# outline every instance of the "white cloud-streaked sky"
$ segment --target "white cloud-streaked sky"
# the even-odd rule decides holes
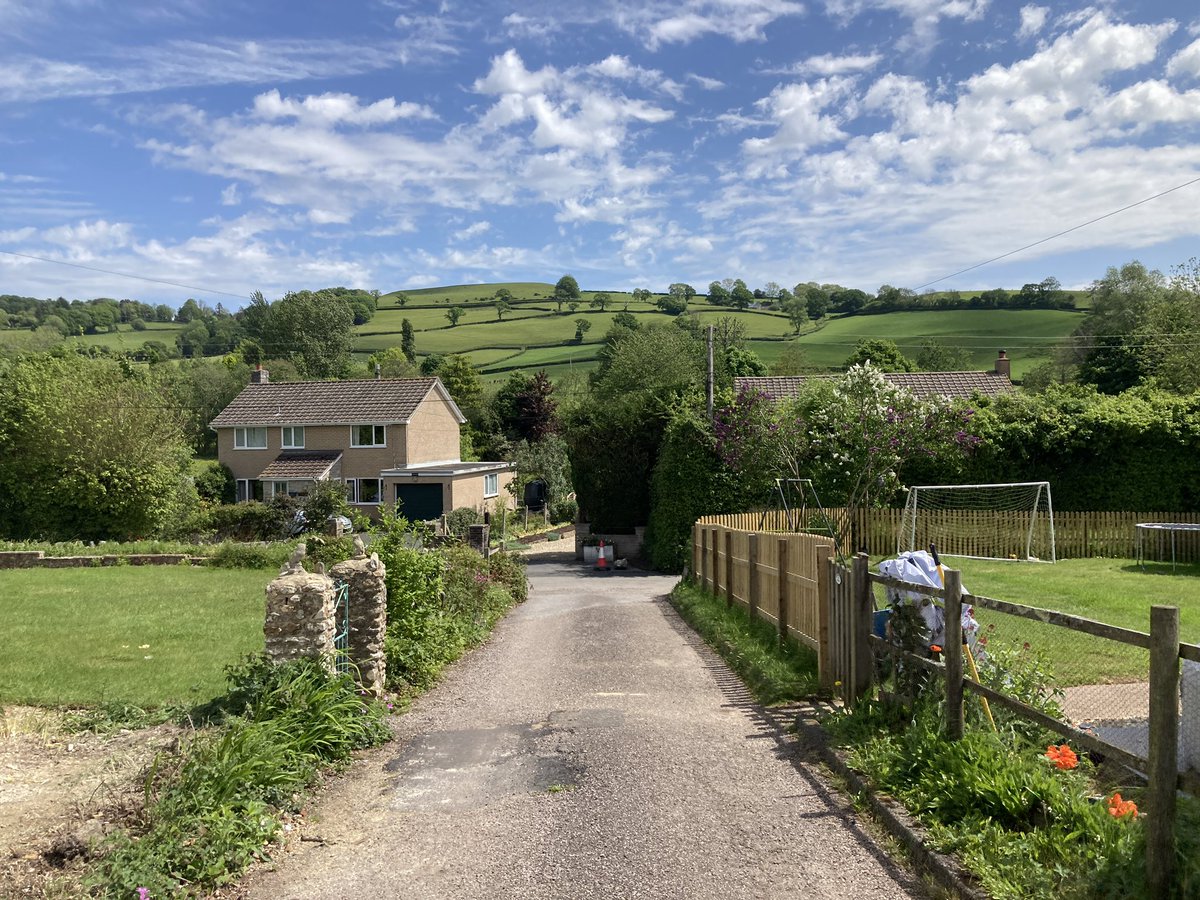
[[[915,288],[1200,177],[1200,13],[1163,0],[1012,4],[989,0],[596,0],[587,4],[474,0],[200,4],[190,0],[45,0],[37,5],[0,2],[0,252],[0,292],[46,297],[129,297],[178,305],[189,295],[234,307],[251,294],[343,284],[382,290],[483,281],[554,280],[570,271],[586,289],[626,289],[739,277],[754,286],[813,280],[876,290],[883,282]],[[1051,275],[1079,287],[1133,257],[1165,270],[1200,253],[1200,182],[980,269],[935,283],[935,288],[1013,287]],[[95,268],[192,285],[191,290],[104,274]]]

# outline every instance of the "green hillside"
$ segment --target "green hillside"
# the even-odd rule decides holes
[[[594,292],[585,291],[576,312],[558,311],[552,297],[553,285],[546,283],[510,283],[440,287],[404,292],[409,299],[403,308],[396,303],[396,294],[384,295],[373,321],[357,329],[357,353],[366,354],[400,344],[402,319],[412,322],[418,353],[466,354],[484,374],[498,377],[516,368],[545,369],[553,378],[569,371],[594,369],[598,350],[616,312],[628,311],[644,322],[670,323],[671,318],[654,307],[654,297],[647,303],[636,303],[628,293],[609,292],[612,301],[604,313],[587,306]],[[914,358],[927,338],[968,350],[975,368],[991,369],[998,349],[1008,350],[1016,378],[1049,357],[1054,346],[1062,342],[1079,323],[1080,312],[1055,310],[930,310],[826,318],[797,339],[784,313],[767,310],[737,310],[709,305],[699,296],[690,307],[704,325],[730,315],[745,326],[750,347],[768,364],[775,361],[790,343],[797,340],[805,349],[811,366],[833,369],[840,367],[860,339],[885,338],[895,341],[906,355]],[[498,319],[492,297],[502,287],[513,293],[512,309]],[[577,318],[592,323],[581,344],[574,343]],[[451,327],[445,312],[454,305],[464,309],[458,325]]]

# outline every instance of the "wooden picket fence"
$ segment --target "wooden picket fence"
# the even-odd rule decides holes
[[[1055,546],[1057,559],[1101,557],[1136,559],[1139,551],[1136,524],[1160,522],[1200,524],[1200,512],[1071,511],[1054,513]],[[1009,555],[1015,551],[999,549],[1015,546],[1028,523],[1019,516],[988,511],[923,512],[931,528],[940,533],[939,546],[946,555],[979,556]],[[859,548],[875,556],[895,554],[903,509],[858,509],[849,532],[854,536],[854,547],[843,548],[846,553]],[[802,513],[794,511],[790,520],[781,510],[754,511],[701,517],[700,525],[721,525],[738,530],[762,532],[789,532],[798,521],[803,529],[818,531],[820,510],[808,509]],[[1200,531],[1175,534],[1175,559],[1182,563],[1200,561]],[[1160,533],[1143,536],[1142,553],[1147,560],[1171,561],[1170,535]],[[845,508],[824,509],[824,515],[840,526],[851,516]]]
[[[816,651],[822,683],[832,683],[829,642],[828,562],[833,552],[832,541],[820,535],[797,533],[758,533],[722,525],[705,525],[698,523],[693,528],[693,572],[696,581],[708,591],[748,610],[751,616],[764,619],[775,624],[782,640],[795,639]]]

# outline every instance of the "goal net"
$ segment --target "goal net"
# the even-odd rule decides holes
[[[1003,484],[918,486],[910,488],[897,536],[897,552],[927,549],[931,543],[936,544],[939,554],[974,558],[1055,561],[1054,522],[1049,482]]]

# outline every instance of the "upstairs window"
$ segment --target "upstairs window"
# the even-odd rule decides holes
[[[281,430],[281,447],[284,449],[303,449],[305,445],[304,426],[283,426]]]
[[[263,427],[234,428],[234,449],[267,449],[267,429]]]
[[[386,430],[384,425],[352,425],[351,447],[386,447]]]

